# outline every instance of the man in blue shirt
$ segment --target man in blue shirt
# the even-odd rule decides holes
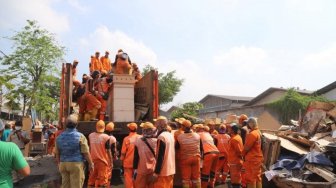
[[[57,138],[55,146],[55,151],[57,163],[59,164],[59,168],[62,178],[62,188],[81,188],[83,187],[85,175],[84,174],[84,159],[88,160],[89,166],[89,170],[93,170],[93,165],[89,151],[88,143],[86,137],[82,134],[78,132],[76,128],[78,121],[78,117],[75,115],[70,115],[66,121],[66,130],[60,134]]]

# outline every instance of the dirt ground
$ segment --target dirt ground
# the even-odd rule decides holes
[[[49,155],[44,156],[37,156],[33,158],[26,158],[31,168],[31,175],[14,184],[14,187],[21,188],[59,188],[61,185],[61,177],[58,170],[56,162],[53,156]],[[120,169],[114,169],[112,178],[111,182],[112,182],[111,188],[124,188],[124,182],[122,172]],[[265,182],[264,187],[277,187],[271,182]],[[228,184],[223,184],[215,186],[217,188],[225,188],[229,187]],[[86,188],[86,181],[84,186]],[[174,187],[178,188],[178,186]]]

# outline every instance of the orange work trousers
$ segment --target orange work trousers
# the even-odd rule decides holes
[[[154,187],[157,188],[173,188],[173,181],[174,177],[173,176],[175,175],[172,175],[168,176],[158,176],[158,178],[156,182],[154,182]]]
[[[97,97],[98,101],[101,103],[101,107],[98,112],[98,117],[96,117],[100,120],[103,120],[104,122],[106,112],[107,102],[107,101],[103,99],[102,95],[98,94]]]
[[[108,181],[108,186],[112,185],[111,184],[111,181],[113,168],[112,164],[109,164],[109,170],[107,171]]]
[[[153,174],[144,175],[142,174],[137,174],[136,178],[134,182],[134,188],[154,188],[154,184],[155,183],[151,182],[151,177],[152,179]]]
[[[91,187],[107,187],[108,183],[108,173],[107,173],[110,168],[107,164],[100,160],[93,160],[94,166],[94,170],[92,171],[90,171],[88,182],[88,186]]]
[[[227,159],[224,157],[220,157],[217,164],[216,177],[216,182],[226,182],[226,179],[229,172],[229,167]]]
[[[124,168],[124,180],[125,188],[132,188],[134,187],[133,180],[134,169],[132,168]]]
[[[183,159],[180,160],[180,167],[181,171],[182,181],[183,188],[189,188],[191,184],[194,187],[200,186],[200,156],[190,156],[190,157]]]
[[[217,165],[219,154],[215,153],[210,153],[204,155],[203,165],[201,173],[201,187],[204,188],[210,187],[214,187]]]
[[[174,185],[175,186],[182,186],[181,168],[176,168],[176,171],[174,175],[174,181],[173,179]],[[176,167],[180,167],[181,166],[180,163],[181,154],[180,150],[176,150],[175,153],[175,163]]]
[[[242,180],[241,176],[242,164],[229,164],[229,168],[231,181],[231,184],[241,184],[241,178]]]
[[[261,174],[262,172],[261,170],[262,166],[262,162],[256,161],[246,161],[244,162],[245,172],[245,176],[246,184],[254,184],[262,182],[262,178]]]
[[[101,108],[101,104],[100,102],[94,95],[90,94],[86,94],[85,97],[86,110],[86,111],[90,111],[94,109],[99,109]]]

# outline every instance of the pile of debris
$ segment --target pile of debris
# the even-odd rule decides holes
[[[60,187],[60,181],[61,177],[56,162],[55,157],[51,155],[38,155],[34,157],[26,157],[26,159],[29,165],[31,170],[31,174],[18,182],[17,182],[15,187],[31,187],[35,188],[44,187],[48,187],[53,188]]]
[[[311,102],[304,116],[300,122],[292,121],[292,125],[281,126],[279,130],[268,133],[264,131],[263,134],[267,141],[263,150],[265,159],[264,163],[267,170],[264,174],[268,180],[273,180],[278,187],[293,187],[297,188],[304,187],[324,187],[336,187],[336,126],[335,122],[336,118],[336,103],[316,102]]]

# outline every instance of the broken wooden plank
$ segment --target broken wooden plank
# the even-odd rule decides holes
[[[305,167],[316,174],[320,176],[329,182],[335,181],[336,177],[336,175],[332,172],[322,167],[310,164],[306,164]]]
[[[280,135],[279,136],[286,139],[287,139],[291,141],[293,141],[300,144],[304,146],[310,147],[312,144],[310,141],[301,137],[302,138],[295,138],[290,136]]]
[[[309,150],[301,146],[300,145],[283,138],[282,138],[278,136],[267,133],[263,133],[263,134],[266,138],[273,139],[279,139],[281,147],[282,147],[288,150],[296,153],[300,155],[304,155],[308,153],[309,151]]]

